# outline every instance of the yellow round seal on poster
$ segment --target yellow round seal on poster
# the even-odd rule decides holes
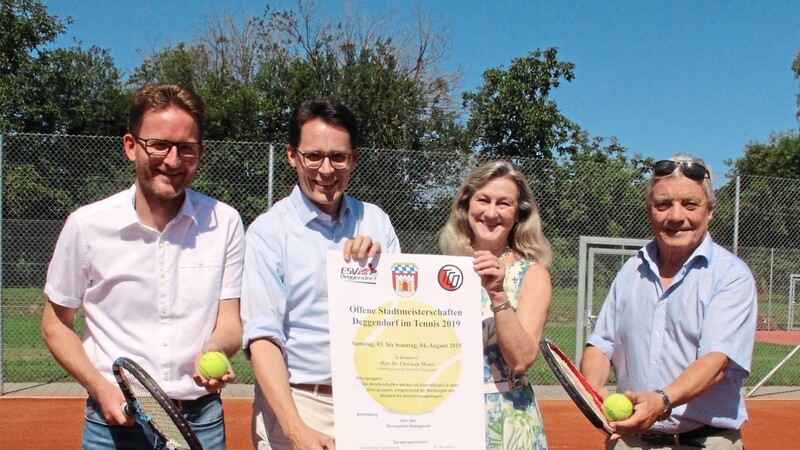
[[[432,410],[447,398],[457,385],[461,367],[461,348],[453,321],[439,315],[436,310],[421,302],[410,300],[402,300],[394,303],[386,303],[378,307],[362,319],[354,337],[355,348],[354,357],[356,373],[365,389],[377,402],[392,412],[405,414],[424,413]]]

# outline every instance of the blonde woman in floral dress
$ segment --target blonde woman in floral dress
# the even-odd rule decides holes
[[[552,290],[548,268],[552,260],[552,250],[542,231],[540,214],[536,202],[524,176],[513,164],[505,161],[494,161],[474,169],[459,189],[454,199],[448,220],[440,235],[440,245],[444,254],[473,256],[474,269],[481,278],[482,292],[486,428],[486,448],[508,450],[539,450],[547,448],[543,425],[534,393],[526,374],[538,355],[538,347],[550,307]]]

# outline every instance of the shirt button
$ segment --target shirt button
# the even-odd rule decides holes
[[[168,345],[168,342],[164,341],[163,343],[162,341],[162,346],[165,347],[169,346]]]

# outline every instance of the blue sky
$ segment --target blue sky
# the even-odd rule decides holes
[[[445,68],[461,68],[463,90],[474,90],[481,82],[481,73],[490,68],[504,66],[538,48],[559,47],[559,60],[575,63],[575,79],[558,87],[553,96],[564,114],[595,136],[616,136],[630,152],[663,159],[678,153],[690,153],[705,159],[715,171],[715,187],[726,182],[724,160],[742,157],[746,143],[768,140],[771,132],[798,129],[796,100],[800,84],[791,71],[792,58],[800,49],[800,9],[796,1],[524,1],[520,0],[460,1],[362,0],[356,4],[369,13],[380,14],[389,11],[399,24],[412,24],[414,7],[419,6],[440,30],[449,36],[451,53]],[[260,16],[267,4],[281,8],[294,6],[294,2],[232,0],[228,1],[112,0],[44,0],[51,14],[75,19],[58,45],[80,41],[84,47],[95,45],[109,50],[119,68],[129,73],[141,60],[138,50],[151,51],[167,43],[193,40],[199,26],[209,17],[224,11]],[[318,1],[327,15],[337,18],[352,1]]]

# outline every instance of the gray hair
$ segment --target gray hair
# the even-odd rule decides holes
[[[710,210],[713,210],[716,203],[716,199],[712,184],[712,171],[710,166],[705,163],[702,159],[689,155],[683,154],[679,154],[667,159],[677,163],[689,163],[701,166],[705,168],[708,175],[703,179],[701,183],[707,197]],[[652,189],[656,181],[669,177],[684,177],[682,166],[679,165],[673,172],[667,175],[657,176],[654,169],[651,175],[646,188],[645,197],[648,206],[651,204],[651,197]]]

